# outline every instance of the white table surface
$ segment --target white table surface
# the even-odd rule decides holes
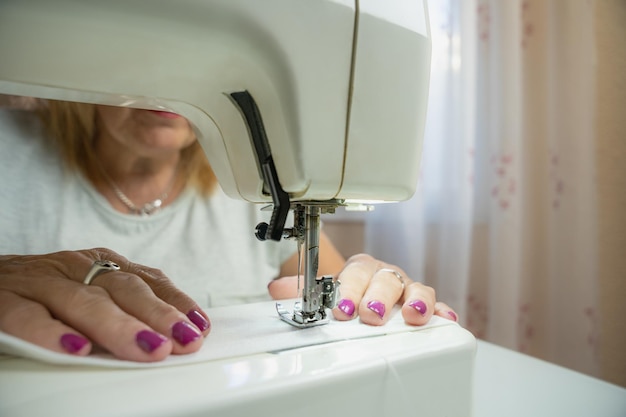
[[[482,341],[478,341],[474,380],[474,417],[626,417],[626,389],[550,363]]]

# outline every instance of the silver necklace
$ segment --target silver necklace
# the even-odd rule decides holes
[[[139,207],[132,202],[121,190],[102,168],[102,173],[117,197],[129,210],[131,214],[146,216],[151,215],[159,211],[162,205],[167,198],[173,187],[176,177],[176,170],[174,173],[166,189],[159,197],[152,201],[144,204],[143,206]]]

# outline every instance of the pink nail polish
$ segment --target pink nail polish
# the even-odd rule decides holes
[[[191,322],[193,322],[200,330],[202,332],[206,330],[210,327],[210,322],[206,320],[204,316],[197,311],[195,310],[191,310],[187,315]]]
[[[343,299],[338,303],[337,307],[344,313],[348,316],[351,317],[353,316],[355,310],[355,306],[353,302],[351,300],[347,299]]]
[[[455,322],[458,322],[458,318],[456,314],[452,311],[449,311],[448,314]]]
[[[166,337],[155,332],[147,330],[142,330],[136,334],[136,342],[143,351],[150,353],[155,350],[168,340]]]
[[[186,322],[182,321],[176,323],[172,328],[172,336],[180,345],[184,346],[196,340],[202,336],[200,332],[190,324]]]
[[[76,353],[82,349],[86,345],[90,342],[87,339],[81,336],[75,334],[69,333],[61,335],[60,342],[62,346],[67,352],[72,353]]]
[[[367,308],[374,312],[382,319],[383,319],[386,310],[385,306],[382,302],[374,300],[372,300],[367,304]]]
[[[418,311],[421,315],[425,315],[427,311],[427,307],[425,303],[421,300],[416,300],[409,302],[409,304],[408,305]]]

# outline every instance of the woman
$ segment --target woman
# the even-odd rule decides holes
[[[0,330],[51,350],[87,356],[95,343],[121,359],[137,361],[159,361],[170,355],[197,351],[210,330],[209,318],[200,306],[240,303],[266,299],[268,294],[276,299],[296,296],[297,255],[294,242],[257,242],[252,231],[260,219],[258,207],[223,195],[186,118],[165,112],[50,101],[41,107],[39,122],[35,112],[5,111],[0,114],[0,167],[3,171],[0,199],[2,206],[0,246],[0,258]],[[369,325],[384,325],[394,304],[403,302],[402,313],[407,324],[424,325],[434,313],[456,321],[456,314],[445,304],[436,302],[433,289],[411,281],[401,269],[362,254],[345,261],[325,235],[321,234],[319,274],[333,274],[341,280],[341,300],[333,312],[338,321],[359,318]],[[110,266],[97,274],[89,274],[97,260]]]

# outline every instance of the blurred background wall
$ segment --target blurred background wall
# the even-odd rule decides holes
[[[595,20],[598,68],[596,88],[596,151],[599,216],[599,270],[601,314],[601,337],[600,350],[601,378],[626,387],[626,0],[602,0],[596,2]]]

